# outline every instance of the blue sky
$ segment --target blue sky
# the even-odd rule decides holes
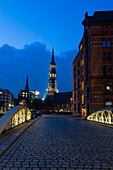
[[[51,58],[51,49],[54,44],[56,58],[55,56],[57,67],[57,79],[58,87],[60,91],[68,91],[72,90],[72,62],[76,54],[79,43],[82,37],[83,31],[82,21],[84,18],[85,12],[87,11],[89,15],[93,15],[94,11],[105,10],[112,10],[113,2],[112,0],[104,1],[106,0],[94,1],[84,0],[79,1],[73,0],[0,0],[0,22],[1,20],[0,32],[0,87],[9,89],[13,92],[16,98],[20,89],[24,89],[26,76],[28,73],[30,89],[39,90],[42,98],[47,87],[48,74],[49,70],[49,65]]]

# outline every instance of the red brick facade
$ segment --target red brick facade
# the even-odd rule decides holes
[[[84,117],[88,115],[94,111],[106,107],[113,107],[113,11],[107,11],[103,12],[95,12],[93,16],[88,16],[87,12],[84,20],[82,23],[84,26],[84,34],[79,46],[79,51],[72,65],[73,67],[73,111],[74,115]]]

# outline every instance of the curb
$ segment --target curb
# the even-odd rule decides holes
[[[0,153],[0,158],[10,147],[22,134],[35,122],[43,116],[41,116],[35,119],[35,120],[31,122],[27,125],[26,126],[23,130],[23,132],[21,128],[18,132],[20,134],[18,135],[16,136],[14,140],[12,140],[12,142],[7,146],[6,144],[6,148],[2,151]],[[19,132],[20,130],[20,133]],[[16,134],[16,133],[15,132],[15,134]]]
[[[111,124],[107,124],[99,122],[87,120],[85,120],[92,124],[94,124],[106,127],[111,128],[113,128],[113,125]]]

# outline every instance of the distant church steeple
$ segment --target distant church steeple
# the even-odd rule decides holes
[[[26,82],[25,91],[29,92],[29,88],[28,81],[28,74],[27,77]]]
[[[52,48],[52,60],[50,64],[56,65],[54,59],[54,48]]]
[[[51,96],[55,94],[53,93],[58,93],[57,85],[56,76],[56,64],[54,60],[54,47],[52,50],[52,59],[50,63],[50,64],[49,79],[47,92],[47,96]]]

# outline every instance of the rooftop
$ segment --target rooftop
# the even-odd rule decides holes
[[[87,25],[90,26],[91,24],[98,23],[113,23],[113,10],[111,11],[98,11],[94,12],[93,16],[88,16],[88,14],[86,11],[85,18],[82,23],[83,25]]]
[[[72,92],[63,92],[61,93],[56,93],[54,97],[54,101],[55,103],[64,102],[69,102],[72,97]]]

